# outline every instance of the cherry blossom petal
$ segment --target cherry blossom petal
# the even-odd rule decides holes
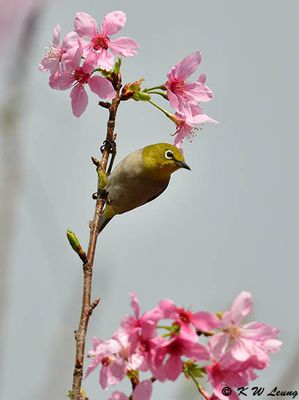
[[[58,47],[59,46],[60,38],[60,26],[59,24],[54,28],[53,37],[53,45]]]
[[[189,95],[194,101],[199,102],[207,102],[211,101],[213,97],[213,93],[212,92],[208,87],[209,86],[204,85],[199,82],[196,82],[192,83],[186,83],[184,89],[187,95]]]
[[[252,309],[252,297],[250,293],[248,292],[241,292],[234,301],[230,311],[232,321],[237,324],[239,324],[242,320],[244,318],[251,313]]]
[[[206,81],[206,74],[201,74],[198,79],[198,82],[202,83],[203,85]]]
[[[177,96],[170,90],[169,89],[167,84],[167,96],[171,106],[174,110],[178,110],[179,106],[179,101]]]
[[[81,63],[82,49],[80,45],[74,52],[67,52],[64,56],[64,64],[67,70],[72,70],[79,69]]]
[[[137,297],[135,293],[134,292],[130,292],[130,295],[129,293],[131,300],[130,305],[134,312],[135,317],[138,318],[139,318],[140,311],[139,302]]]
[[[88,365],[84,378],[84,379],[88,377],[90,373],[94,371],[96,369],[100,362],[100,360],[96,359],[94,359],[91,364]]]
[[[147,380],[140,382],[136,387],[133,393],[133,400],[149,400],[151,399],[152,391],[152,384],[151,380]]]
[[[179,355],[177,354],[171,354],[168,360],[166,361],[165,366],[166,375],[169,380],[175,381],[178,377],[182,371],[182,362]]]
[[[280,340],[276,339],[268,339],[263,343],[263,347],[266,352],[275,352],[279,351],[282,345],[282,342]]]
[[[111,394],[111,396],[107,399],[110,400],[128,400],[128,398],[124,393],[119,391],[116,391]]]
[[[107,388],[109,383],[108,382],[108,368],[104,366],[103,366],[100,371],[99,377],[99,381],[100,385],[103,389],[105,389]]]
[[[185,356],[194,358],[198,360],[206,360],[210,359],[210,354],[206,346],[200,343],[190,342],[192,341],[186,341],[184,345],[184,354]]]
[[[75,29],[79,36],[83,37],[81,38],[87,37],[91,39],[92,39],[94,35],[98,32],[98,25],[95,19],[88,14],[84,12],[78,12],[75,17],[74,23]]]
[[[103,343],[103,341],[97,337],[95,335],[92,339],[92,344],[94,348],[95,348],[101,344]]]
[[[131,354],[129,365],[130,369],[136,370],[136,369],[140,368],[140,367],[144,362],[144,356],[140,354],[133,354],[132,356]]]
[[[110,50],[116,54],[117,55],[128,57],[133,56],[137,54],[137,48],[139,47],[138,43],[133,40],[133,39],[126,37],[121,37],[110,41],[109,46]]]
[[[115,353],[117,353],[121,350],[121,346],[119,342],[113,338],[102,342],[96,349],[97,354],[102,355],[107,355],[105,354],[111,355]]]
[[[70,95],[71,99],[71,104],[73,113],[76,117],[80,117],[81,115],[85,110],[88,104],[88,96],[83,86],[84,85],[76,85],[72,90]]]
[[[192,315],[192,322],[194,326],[198,329],[203,332],[209,332],[213,330],[219,326],[219,320],[215,315],[208,312],[202,312],[197,312]]]
[[[50,76],[49,81],[49,85],[52,89],[63,90],[69,89],[72,85],[74,81],[74,77],[71,74],[66,71],[57,71],[57,72],[51,75]]]
[[[168,318],[172,318],[175,313],[177,314],[177,307],[173,301],[168,299],[164,299],[159,302],[159,307],[163,312],[163,318],[168,319]]]
[[[236,360],[241,361],[245,361],[250,358],[251,355],[250,348],[247,343],[243,340],[242,339],[238,339],[236,340],[235,340],[231,349],[231,354]]]
[[[229,345],[229,337],[227,334],[220,332],[222,333],[218,333],[210,338],[209,342],[209,346],[214,357],[219,358],[225,353]]]
[[[266,324],[256,322],[252,322],[247,324],[242,327],[242,336],[247,338],[259,340],[262,339],[264,340],[268,338],[276,338],[279,333],[280,333],[279,329],[275,328],[272,327]]]
[[[182,147],[182,145],[185,138],[190,134],[193,129],[193,127],[187,124],[184,124],[179,130],[176,134],[175,137],[174,142],[174,146],[178,147],[180,150]]]
[[[93,53],[94,54],[88,54],[90,55],[86,58],[82,67],[84,72],[87,73],[91,74],[95,68],[95,65],[96,67],[98,57],[97,54]]]
[[[192,118],[192,125],[196,126],[207,122],[211,123],[215,123],[218,124],[220,123],[216,120],[212,118],[206,114],[200,112],[196,115],[193,115]]]
[[[141,318],[140,319],[140,324],[142,328],[142,336],[146,339],[153,337],[156,335],[156,326],[158,321],[163,318],[163,314],[160,308],[158,306],[154,308],[143,314]]]
[[[126,21],[126,15],[124,12],[120,11],[115,11],[107,14],[104,18],[101,27],[101,33],[104,35],[111,35],[116,33],[125,25]]]
[[[125,360],[117,360],[110,365],[109,368],[111,375],[115,378],[114,382],[117,383],[121,381],[126,375],[126,364]]]
[[[252,357],[258,362],[262,362],[265,368],[269,363],[269,357],[265,350],[256,342],[238,337],[234,342],[231,349],[231,355],[236,361],[244,362],[248,360]]]
[[[72,31],[65,35],[65,36],[62,43],[62,48],[66,50],[69,50],[75,47],[76,49],[79,45],[78,40],[78,35],[76,32]]]
[[[104,78],[99,76],[94,76],[90,78],[88,83],[91,90],[95,93],[100,97],[104,99],[109,99],[113,98],[116,94],[116,93],[111,82]]]
[[[39,70],[44,72],[45,71],[50,71],[51,75],[52,74],[56,72],[60,70],[59,65],[60,65],[59,61],[61,54],[60,49],[55,49],[53,48],[51,52],[47,53],[43,58],[39,66]]]
[[[159,381],[164,382],[167,378],[164,366],[162,365],[157,366],[155,365],[151,365],[151,372],[152,372],[154,377],[159,380]]]
[[[201,61],[201,56],[199,52],[198,51],[186,57],[175,65],[168,74],[167,76],[170,81],[174,79],[183,80],[187,79],[189,76],[193,74],[198,67]]]
[[[114,60],[114,56],[113,54],[106,51],[107,50],[103,50],[98,53],[98,58],[97,65],[103,69],[107,70],[111,70],[112,66],[113,68]]]

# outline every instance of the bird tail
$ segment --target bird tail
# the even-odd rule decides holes
[[[114,216],[115,214],[111,207],[108,205],[107,204],[102,215],[100,219],[99,233],[102,231]]]

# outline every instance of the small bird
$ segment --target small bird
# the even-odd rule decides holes
[[[159,143],[147,146],[132,153],[127,156],[119,163],[108,177],[107,184],[105,188],[107,195],[107,203],[100,221],[100,227],[99,232],[101,232],[108,223],[115,215],[124,213],[138,207],[151,201],[158,197],[167,187],[169,183],[171,174],[180,168],[191,169],[185,162],[182,152],[176,147],[170,144],[164,143]]]

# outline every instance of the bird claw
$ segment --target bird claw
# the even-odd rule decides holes
[[[100,151],[103,153],[106,148],[110,155],[111,153],[111,158],[108,169],[107,170],[107,175],[110,175],[114,161],[116,154],[116,144],[115,140],[108,139],[107,139],[102,143],[104,144],[100,147]],[[116,138],[116,133],[114,136],[114,139]]]
[[[101,147],[100,146],[100,151],[103,153],[107,145],[107,149],[110,154],[114,154],[116,151],[116,142],[114,140],[106,139],[103,143]]]
[[[92,195],[92,199],[94,200],[98,200],[99,198],[106,199],[108,196],[108,191],[104,190],[106,189],[101,189],[99,188],[98,192],[94,192]]]

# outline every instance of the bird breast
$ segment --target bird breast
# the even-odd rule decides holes
[[[153,179],[153,177],[148,174],[144,167],[141,149],[125,157],[115,168],[109,177],[106,189],[108,193],[108,203],[116,214],[121,214],[140,206],[162,193],[167,186],[169,181],[169,178],[165,180]]]

